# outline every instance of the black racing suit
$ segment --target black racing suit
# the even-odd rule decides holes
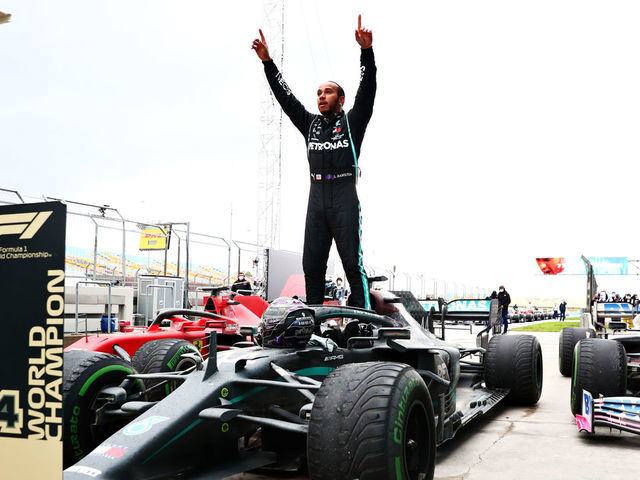
[[[351,289],[350,304],[370,309],[367,279],[364,270],[362,255],[360,206],[356,189],[356,182],[359,175],[357,161],[365,131],[372,114],[376,88],[376,69],[372,47],[361,51],[361,77],[353,108],[346,114],[341,112],[329,118],[308,112],[292,93],[272,60],[263,62],[266,76],[274,95],[289,118],[305,139],[310,170],[311,182],[306,220],[303,259],[307,304],[322,304],[324,300],[324,287],[326,267],[332,240],[334,238]]]

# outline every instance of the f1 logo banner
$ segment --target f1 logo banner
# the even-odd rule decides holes
[[[3,476],[14,479],[39,478],[62,478],[62,424],[64,305],[66,206],[58,202],[43,203],[0,206],[0,320],[2,327],[0,338],[0,461]]]

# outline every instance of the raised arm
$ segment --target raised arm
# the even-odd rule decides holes
[[[366,127],[372,114],[377,85],[376,82],[376,70],[375,60],[372,47],[372,31],[361,27],[361,15],[358,16],[358,27],[355,31],[355,40],[361,46],[360,64],[360,83],[356,95],[352,111],[352,115],[354,126],[363,134]]]
[[[282,76],[269,54],[268,47],[263,32],[259,29],[260,39],[255,38],[251,48],[255,51],[259,59],[262,60],[266,77],[274,95],[285,113],[296,127],[305,137],[313,117],[296,98]]]

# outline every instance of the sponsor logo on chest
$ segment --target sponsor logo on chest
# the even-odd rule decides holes
[[[334,150],[342,148],[349,148],[349,143],[348,139],[343,139],[345,140],[341,140],[330,142],[331,141],[319,142],[315,142],[313,141],[309,143],[309,150],[313,151]]]

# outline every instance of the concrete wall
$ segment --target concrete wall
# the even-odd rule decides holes
[[[108,312],[108,286],[79,285],[78,294],[78,310],[79,316],[78,331],[85,332],[85,322],[87,331],[95,331],[100,329],[100,318]],[[134,289],[130,287],[114,286],[111,290],[111,313],[116,315],[116,330],[120,321],[133,321],[133,307]],[[65,289],[65,318],[64,329],[65,333],[76,332],[75,314],[76,310],[76,292],[75,285],[67,285]]]

